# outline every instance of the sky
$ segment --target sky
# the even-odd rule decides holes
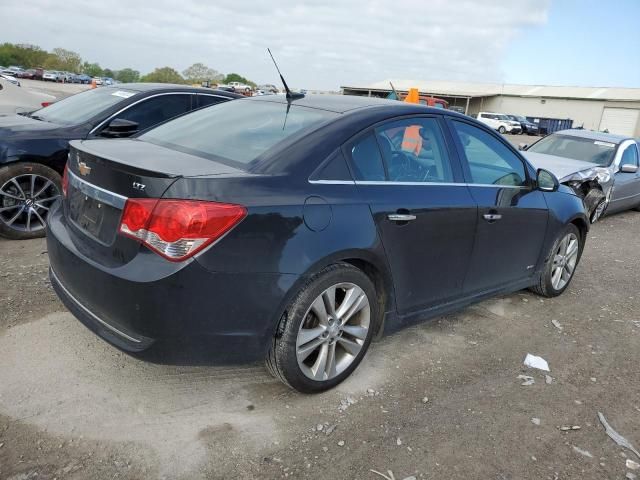
[[[76,0],[0,0],[2,19],[0,42],[31,43],[48,50],[59,47],[77,51],[84,59],[115,70],[128,67],[147,73],[157,67],[170,66],[180,71],[199,61],[223,73],[237,72],[258,83],[280,83],[266,50],[270,46],[290,87],[336,91],[341,85],[360,86],[391,78],[402,79],[567,85],[640,87],[640,0],[517,0],[385,0],[356,1],[346,0],[301,1],[288,0],[207,2],[194,0],[112,0],[92,2]]]

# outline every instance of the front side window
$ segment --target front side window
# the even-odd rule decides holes
[[[517,155],[499,140],[492,135],[477,127],[458,121],[453,121],[454,130],[459,139],[465,154],[471,175],[471,183],[476,184],[506,186],[525,186],[527,181],[524,164]]]
[[[385,162],[387,166],[389,180],[397,182],[430,182],[449,183],[454,181],[453,174],[441,130],[436,119],[432,118],[414,118],[389,123],[377,128],[375,132]]]
[[[620,165],[628,165],[639,166],[638,150],[635,144],[631,144],[623,152],[621,160]]]
[[[171,94],[169,95],[162,95],[150,98],[137,104],[117,115],[117,119],[123,119],[136,122],[139,126],[139,130],[143,130],[187,112],[191,109],[191,95],[187,94]]]

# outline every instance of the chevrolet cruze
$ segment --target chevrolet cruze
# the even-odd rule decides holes
[[[331,388],[349,376],[363,359],[372,339],[390,328],[448,312],[493,295],[529,288],[546,297],[560,295],[568,286],[579,262],[589,226],[581,199],[545,170],[535,171],[520,153],[491,129],[470,118],[449,111],[387,100],[344,96],[324,96],[289,99],[282,96],[262,96],[225,103],[183,116],[130,139],[73,141],[63,181],[63,199],[55,203],[47,220],[51,283],[62,300],[80,321],[106,340],[126,351],[140,352],[159,340],[170,341],[185,337],[218,340],[216,348],[245,352],[247,359],[262,356],[274,375],[298,391],[315,392]]]

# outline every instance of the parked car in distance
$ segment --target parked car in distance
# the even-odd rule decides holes
[[[264,85],[259,85],[256,90],[260,90],[266,94],[270,93],[275,94],[279,93],[279,88],[272,84],[262,84]]]
[[[45,81],[52,81],[56,82],[60,81],[60,72],[54,71],[44,71],[43,74],[42,79]]]
[[[109,77],[102,77],[102,84],[107,86],[115,84],[113,78]]]
[[[93,138],[116,138],[125,137],[192,110],[232,99],[241,96],[225,92],[167,84],[128,84],[126,88],[110,87],[89,90],[58,101],[34,112],[0,117],[0,235],[14,239],[34,238],[45,235],[44,222],[51,205],[61,192],[61,178],[67,158],[70,140]]]
[[[22,71],[17,74],[17,78],[26,79],[35,79],[36,75],[36,69],[29,69]]]
[[[481,122],[502,134],[508,133],[513,134],[519,134],[521,131],[521,127],[519,122],[511,120],[504,114],[488,112],[479,112],[476,117]]]
[[[93,77],[92,80],[92,82],[96,82],[94,83],[99,86],[103,85],[103,81],[101,77]]]
[[[246,93],[250,93],[252,91],[252,87],[248,85],[244,84],[240,82],[229,82],[228,86],[233,88],[235,92],[246,94]]]
[[[474,119],[442,109],[369,97],[317,95],[291,100],[277,94],[230,102],[182,116],[131,139],[72,141],[64,184],[64,199],[51,207],[47,238],[51,284],[66,306],[91,330],[120,348],[134,353],[149,348],[157,340],[173,341],[187,337],[219,341],[219,352],[243,352],[247,361],[262,356],[276,377],[302,392],[315,392],[333,387],[350,375],[361,361],[371,341],[383,328],[401,325],[456,309],[491,296],[529,287],[543,296],[557,296],[566,289],[576,270],[589,227],[580,198],[545,169],[536,171],[503,137]]]
[[[524,151],[524,155],[534,166],[546,169],[554,173],[560,182],[570,187],[583,199],[587,213],[592,224],[604,215],[632,209],[640,212],[640,147],[637,139],[628,137],[580,129],[572,129],[557,132],[543,138],[530,146],[521,143],[520,149]]]
[[[1,73],[0,74],[0,78],[2,78],[7,81],[17,86],[20,86],[20,83],[18,79],[13,76],[7,74]]]
[[[538,135],[539,131],[539,128],[537,124],[528,120],[525,117],[517,115],[506,115],[509,119],[519,123],[522,129],[521,133],[525,133],[529,135]]]
[[[90,75],[82,74],[80,74],[76,76],[74,80],[76,83],[87,84],[91,83],[92,77],[88,76]]]

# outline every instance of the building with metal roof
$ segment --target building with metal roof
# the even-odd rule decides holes
[[[392,90],[391,83],[398,93],[406,93],[411,88],[418,88],[420,93],[445,99],[451,105],[471,116],[482,111],[520,115],[533,119],[572,119],[574,127],[582,126],[587,129],[605,131],[622,135],[640,136],[640,88],[556,86],[459,82],[406,80],[395,80],[391,79],[363,86],[341,86],[342,93],[350,95],[387,96]]]

